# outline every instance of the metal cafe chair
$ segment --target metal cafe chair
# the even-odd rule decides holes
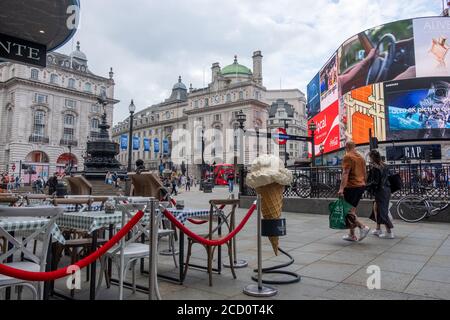
[[[226,226],[230,233],[234,227],[233,222],[236,209],[239,204],[239,200],[231,199],[224,199],[222,200],[210,200],[210,212],[208,220],[208,233],[199,235],[199,236],[209,240],[219,240],[223,238],[219,231],[220,231],[222,226]],[[212,267],[214,252],[217,246],[209,245],[204,244],[195,239],[188,237],[188,248],[184,274],[184,278],[187,273],[192,252],[192,246],[196,243],[203,245],[207,253],[207,268],[209,276],[209,286],[212,286]],[[230,268],[234,279],[236,279],[236,275],[234,270],[233,257],[233,239],[230,239],[226,244],[228,249],[228,253],[230,262]],[[224,210],[227,206],[231,206],[231,210],[226,214]]]
[[[103,273],[105,276],[108,289],[110,286],[110,281],[107,271],[106,273],[108,259],[111,259],[112,263],[117,267],[119,279],[119,299],[123,300],[123,282],[127,275],[128,269],[132,269],[132,285],[133,293],[136,293],[136,277],[135,266],[138,261],[143,258],[148,258],[150,253],[148,244],[138,242],[142,235],[150,240],[150,236],[148,226],[141,223],[135,225],[132,231],[129,239],[121,242],[106,252],[100,259],[101,266],[99,279],[96,292],[98,293],[103,281]],[[116,204],[116,209],[122,212],[122,219],[121,228],[125,225],[127,221],[133,217],[133,212],[137,210],[145,210],[147,205],[137,204]]]
[[[48,220],[45,225],[32,231],[31,234],[24,239],[18,239],[12,236],[10,233],[0,226],[0,237],[5,238],[10,247],[6,249],[4,253],[0,255],[0,262],[10,267],[27,271],[38,272],[44,272],[46,268],[48,250],[52,235],[52,229],[55,225],[55,221],[63,212],[63,208],[41,207],[22,207],[18,208],[8,207],[0,207],[0,217],[15,218],[27,217],[36,218],[47,218]],[[43,298],[43,291],[44,287],[42,282],[36,283],[14,278],[0,274],[0,289],[15,287],[19,287],[19,300],[21,297],[21,291],[24,286],[30,289],[35,300],[39,300]],[[35,253],[27,249],[26,244],[37,239],[43,243],[40,252]],[[13,260],[15,255],[17,261]]]

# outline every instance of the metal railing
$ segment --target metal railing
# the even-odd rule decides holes
[[[392,195],[392,199],[397,199],[409,194],[422,195],[426,194],[433,200],[441,198],[449,193],[450,183],[450,163],[421,163],[413,164],[402,164],[388,165],[391,173],[399,173],[402,180],[402,189]],[[342,171],[342,167],[317,167],[313,168],[305,167],[292,168],[292,172],[294,177],[292,184],[286,187],[284,193],[284,198],[336,198],[341,183]],[[245,184],[241,194],[247,196],[256,196],[256,192]],[[366,192],[363,197],[370,198],[370,194]],[[243,176],[245,180],[247,168]]]
[[[29,137],[29,142],[36,143],[49,143],[49,137],[33,135],[32,135],[30,136]]]
[[[77,140],[69,139],[61,139],[60,141],[60,145],[71,146],[77,147],[78,146],[78,142]]]

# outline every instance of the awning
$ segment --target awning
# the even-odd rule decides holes
[[[70,40],[75,33],[78,26],[79,12],[80,4],[78,0],[0,0],[0,33],[13,37],[38,43],[46,46],[48,51],[54,50],[60,47]]]

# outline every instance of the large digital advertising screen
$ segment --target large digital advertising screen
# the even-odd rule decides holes
[[[316,125],[315,138],[315,154],[320,156],[321,152],[321,145],[325,154],[341,148],[340,147],[339,116],[339,108],[338,101],[335,101],[334,103],[311,119],[308,123],[314,121]]]
[[[369,143],[369,128],[379,141],[398,140],[449,139],[449,95],[448,91],[450,72],[450,17],[427,17],[396,21],[366,30],[346,40],[318,72],[308,86],[308,121],[314,121],[329,113],[329,108],[337,102],[340,149],[350,140],[358,144]],[[317,85],[320,98],[318,99]]]
[[[399,82],[395,81],[385,83],[385,96],[388,115],[388,130],[387,135],[390,140],[410,140],[414,139],[421,140],[433,138],[450,139],[450,77],[441,78],[435,77],[433,78],[417,78]]]

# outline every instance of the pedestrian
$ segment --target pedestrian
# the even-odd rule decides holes
[[[104,183],[107,184],[111,184],[111,173],[108,171],[105,176],[105,180]]]
[[[112,180],[114,184],[115,188],[119,187],[118,186],[118,180],[119,178],[117,172],[115,171],[112,175]]]
[[[41,176],[38,176],[37,180],[35,181],[36,185],[36,193],[40,194],[43,193],[44,184],[42,179]]]
[[[47,183],[48,189],[48,193],[49,195],[53,195],[56,191],[56,189],[58,182],[57,172],[56,172],[48,179]]]
[[[177,194],[177,189],[176,191],[177,185],[177,180],[175,176],[172,179],[171,183],[172,185],[171,195],[175,194],[176,196]]]
[[[341,184],[338,193],[339,196],[344,198],[344,200],[353,206],[353,207],[346,217],[347,227],[349,227],[349,234],[343,237],[343,240],[350,241],[361,241],[368,235],[370,228],[361,223],[357,218],[356,209],[365,191],[366,183],[366,167],[364,158],[356,151],[356,146],[354,142],[350,141],[346,143],[345,149],[346,153],[343,159],[343,165],[342,163],[343,170]],[[360,228],[359,238],[356,237],[355,232],[356,227]]]
[[[15,189],[19,189],[20,187],[20,180],[19,176],[16,176],[15,179]]]
[[[230,173],[227,176],[227,180],[229,193],[233,193],[234,185],[234,175]]]
[[[376,149],[369,152],[369,157],[371,161],[371,166],[368,178],[367,190],[374,196],[375,200],[373,204],[372,212],[370,219],[377,223],[376,230],[373,231],[372,234],[381,238],[394,239],[394,235],[392,231],[393,227],[394,227],[389,216],[389,207],[391,195],[389,179],[389,169],[382,160],[380,153]],[[385,233],[382,232],[381,225],[385,225],[386,229]]]
[[[139,174],[144,171],[146,170],[144,165],[144,161],[141,159],[137,159],[135,163],[136,167],[136,173]]]
[[[191,177],[189,176],[187,176],[186,181],[186,191],[190,191],[191,183]]]

